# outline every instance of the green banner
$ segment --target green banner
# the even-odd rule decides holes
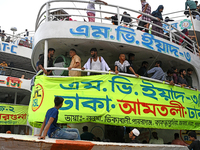
[[[27,123],[28,106],[13,105],[1,104],[0,105],[0,125],[26,125]]]
[[[58,123],[75,123],[92,122],[120,126],[148,128],[174,129],[191,130],[200,130],[200,92],[160,83],[152,82],[138,78],[134,78],[115,75],[104,75],[92,76],[76,77],[54,78],[47,77],[42,75],[37,77],[35,81],[35,86],[33,87],[31,99],[29,107],[29,117],[28,119],[30,123],[43,122],[46,113],[48,109],[54,107],[54,96],[60,96],[64,98],[64,102],[62,107],[59,111]]]

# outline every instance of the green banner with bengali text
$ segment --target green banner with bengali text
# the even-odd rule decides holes
[[[0,107],[0,125],[25,125],[27,124],[28,112],[28,106],[14,105],[2,104],[1,102]]]
[[[60,96],[64,98],[64,102],[62,107],[59,111],[58,123],[79,123],[90,122],[120,126],[147,128],[173,129],[182,130],[200,130],[200,92],[187,89],[166,84],[153,82],[137,78],[126,77],[117,75],[111,75],[99,75],[93,76],[75,77],[53,78],[41,75],[36,77],[35,81],[35,85],[33,88],[29,108],[29,123],[31,124],[43,122],[47,110],[54,107],[54,100],[55,96]]]

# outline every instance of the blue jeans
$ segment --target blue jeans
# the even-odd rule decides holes
[[[5,71],[4,70],[0,70],[0,75],[4,75],[5,77]]]
[[[67,129],[62,129],[58,130],[53,134],[51,138],[61,139],[76,140],[81,140],[80,135],[78,129],[72,128],[65,128]]]

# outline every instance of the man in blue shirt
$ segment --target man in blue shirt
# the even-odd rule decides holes
[[[162,66],[162,62],[160,61],[156,61],[155,66],[155,67],[148,71],[147,74],[153,74],[151,78],[164,81],[165,79],[165,74],[162,69],[161,66]]]
[[[69,128],[65,129],[61,129],[57,126],[58,114],[59,113],[58,110],[59,109],[62,107],[64,99],[61,97],[55,97],[54,101],[55,105],[56,106],[52,108],[47,111],[45,118],[40,131],[39,135],[35,135],[40,137],[37,139],[45,139],[45,138],[47,134],[49,138],[66,139],[72,140],[75,139],[80,140],[80,136],[78,130],[76,129]],[[42,131],[43,132],[43,136],[42,133]],[[44,133],[43,131],[44,130]]]
[[[186,11],[183,13],[188,16],[186,17],[190,17],[188,15],[190,14],[187,8],[188,6],[189,8],[192,12],[191,11],[192,15],[194,15],[195,18],[196,12],[194,12],[197,8],[197,3],[196,5],[195,1],[191,0],[187,0],[185,3],[185,9]]]

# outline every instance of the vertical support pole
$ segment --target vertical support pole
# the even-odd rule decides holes
[[[193,46],[194,52],[192,53],[196,54],[195,42],[193,42]]]
[[[46,4],[46,20],[44,21],[48,22],[49,20],[49,13],[50,5],[48,1]]]
[[[15,92],[14,103],[15,105],[17,102],[17,92]]]
[[[170,24],[169,28],[169,32],[170,42],[174,41],[172,39],[172,35],[171,30],[172,28]]]
[[[48,40],[45,40],[44,51],[44,69],[46,70],[48,66],[47,67],[48,55]]]
[[[118,20],[118,27],[120,24],[120,11],[119,6],[117,6],[117,10]]]
[[[102,13],[101,11],[100,14],[101,22],[102,24]],[[100,12],[101,10],[101,4],[99,4],[99,6]]]

